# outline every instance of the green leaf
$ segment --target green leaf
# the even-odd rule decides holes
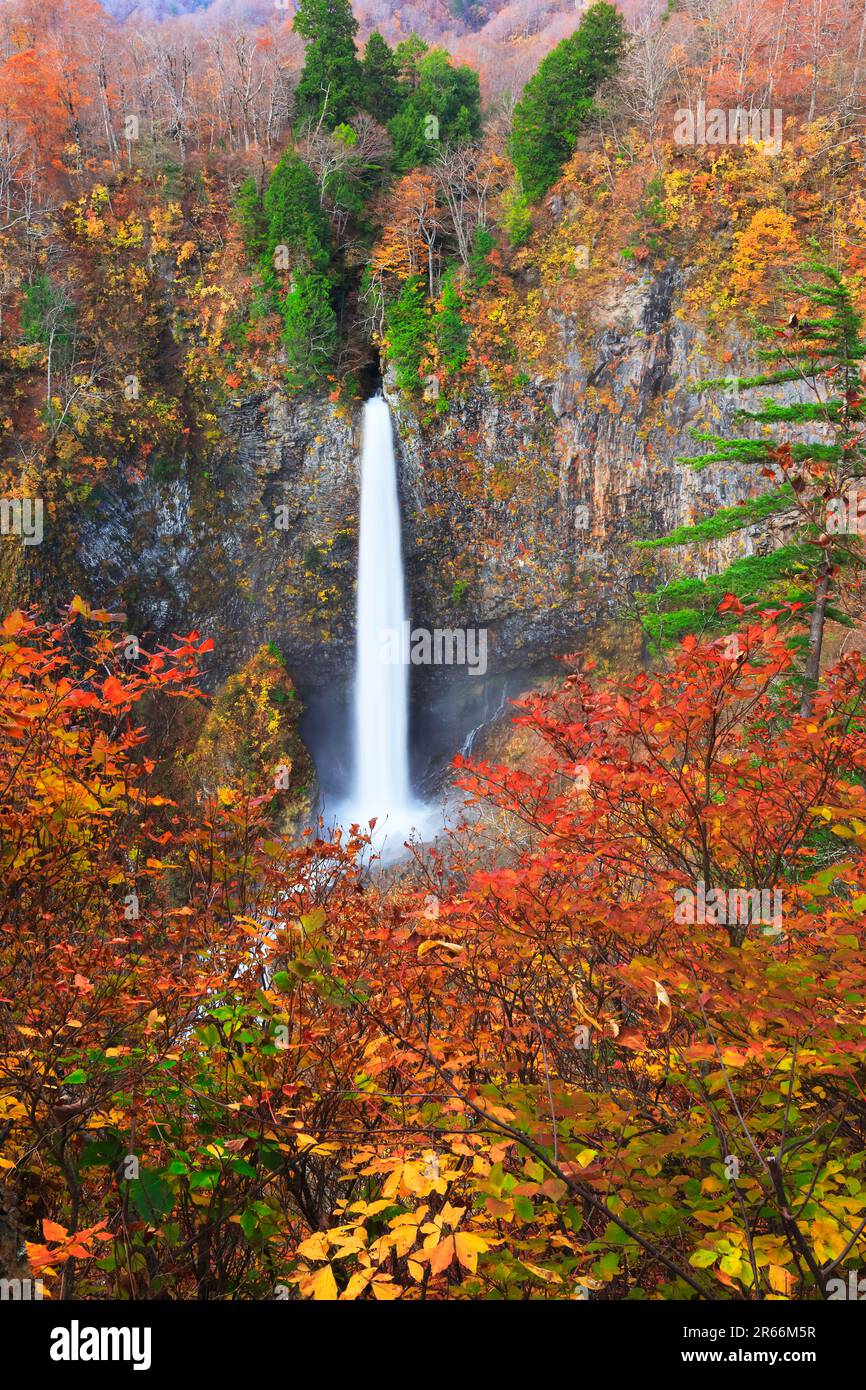
[[[151,1224],[156,1224],[171,1211],[174,1203],[174,1195],[171,1189],[160,1174],[152,1170],[142,1170],[138,1178],[130,1181],[130,1188],[132,1201],[142,1219]]]
[[[579,1209],[573,1205],[569,1205],[566,1209],[565,1215],[569,1225],[574,1232],[578,1232],[582,1229],[584,1222],[583,1216]]]
[[[220,1169],[212,1168],[192,1175],[189,1183],[191,1190],[212,1189],[217,1186],[220,1176]]]
[[[123,1152],[122,1146],[116,1135],[101,1140],[84,1143],[79,1160],[79,1170],[91,1167],[100,1167],[115,1168],[118,1163]]]

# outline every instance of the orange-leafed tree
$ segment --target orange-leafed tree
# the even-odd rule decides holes
[[[434,297],[441,256],[441,243],[444,221],[438,200],[437,182],[431,174],[416,170],[400,179],[382,203],[380,217],[384,230],[371,255],[371,270],[374,278],[385,284],[401,283],[417,273],[426,276],[429,296]]]
[[[861,1261],[866,1237],[864,1169],[862,906],[866,884],[866,718],[863,659],[851,656],[830,673],[808,720],[801,717],[789,641],[771,617],[744,616],[738,644],[685,642],[668,672],[610,684],[574,674],[561,690],[528,700],[518,714],[541,750],[527,767],[465,766],[460,780],[478,805],[476,825],[449,866],[438,854],[427,862],[427,893],[393,938],[391,974],[402,1008],[372,1000],[383,1032],[380,1062],[414,1062],[416,1137],[362,1147],[353,1161],[378,1184],[364,1204],[342,1204],[337,1227],[302,1243],[301,1290],[313,1297],[354,1297],[376,1271],[388,1271],[409,1297],[627,1296],[727,1298],[825,1297]],[[379,1201],[403,1204],[382,1230]]]

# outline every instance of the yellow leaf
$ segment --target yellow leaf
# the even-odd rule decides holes
[[[352,1204],[346,1208],[348,1213],[356,1212],[365,1217],[371,1217],[392,1205],[389,1201],[383,1200],[379,1200],[369,1203],[359,1201]]]
[[[770,1264],[768,1271],[770,1285],[774,1292],[788,1294],[792,1291],[794,1281],[790,1273],[781,1266]]]
[[[306,1258],[317,1260],[327,1260],[328,1240],[327,1232],[318,1231],[297,1246],[297,1253]]]
[[[528,1271],[547,1283],[561,1284],[561,1277],[553,1271],[547,1270],[522,1259],[520,1262]]]
[[[458,1232],[454,1238],[457,1259],[461,1265],[472,1273],[476,1271],[478,1253],[484,1252],[489,1248],[487,1242],[480,1237],[467,1232]]]
[[[372,1291],[374,1296],[377,1300],[384,1301],[394,1300],[400,1297],[402,1290],[400,1286],[388,1280],[376,1277],[372,1284]]]
[[[352,1275],[346,1288],[340,1296],[340,1301],[353,1301],[364,1291],[373,1277],[373,1270],[365,1270],[356,1272]]]
[[[318,1271],[306,1287],[307,1292],[311,1292],[315,1301],[336,1301],[338,1296],[336,1282],[331,1267],[328,1263]]]
[[[658,981],[654,981],[656,993],[657,1007],[659,1015],[661,1031],[665,1031],[670,1026],[672,1011],[669,997],[663,985]]]
[[[14,636],[24,626],[25,620],[24,613],[20,610],[15,610],[2,622],[2,631],[5,636]]]
[[[320,1143],[314,1138],[306,1134],[300,1133],[296,1137],[296,1142],[299,1149],[304,1155],[326,1156],[335,1150],[335,1144]]]
[[[454,1236],[448,1235],[429,1254],[430,1270],[433,1275],[440,1273],[447,1269],[453,1261],[455,1253],[455,1245]]]
[[[402,1173],[402,1185],[407,1192],[426,1195],[429,1185],[425,1174],[417,1163],[408,1163],[403,1166]]]
[[[385,1238],[398,1258],[403,1258],[412,1248],[415,1243],[417,1235],[417,1227],[407,1225],[399,1228]]]
[[[417,955],[419,959],[437,948],[442,949],[454,954],[464,951],[465,947],[461,945],[440,939],[426,939],[418,948]]]

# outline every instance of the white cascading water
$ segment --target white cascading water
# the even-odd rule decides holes
[[[355,783],[353,800],[356,817],[365,824],[372,816],[381,821],[387,817],[391,828],[408,827],[414,812],[409,779],[408,732],[409,666],[393,659],[394,642],[400,643],[407,617],[402,555],[399,499],[390,410],[383,396],[375,396],[365,404],[361,464],[361,494],[357,600],[355,712]],[[389,661],[389,645],[386,634],[394,634]]]

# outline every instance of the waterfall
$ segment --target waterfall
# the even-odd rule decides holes
[[[408,737],[408,664],[404,661],[401,644],[407,618],[396,467],[390,410],[383,396],[377,396],[365,403],[361,463],[361,493],[356,625],[355,740],[355,781],[353,801],[357,818],[366,823],[372,816],[381,821],[387,816],[392,827],[407,825],[413,812],[409,778]]]

